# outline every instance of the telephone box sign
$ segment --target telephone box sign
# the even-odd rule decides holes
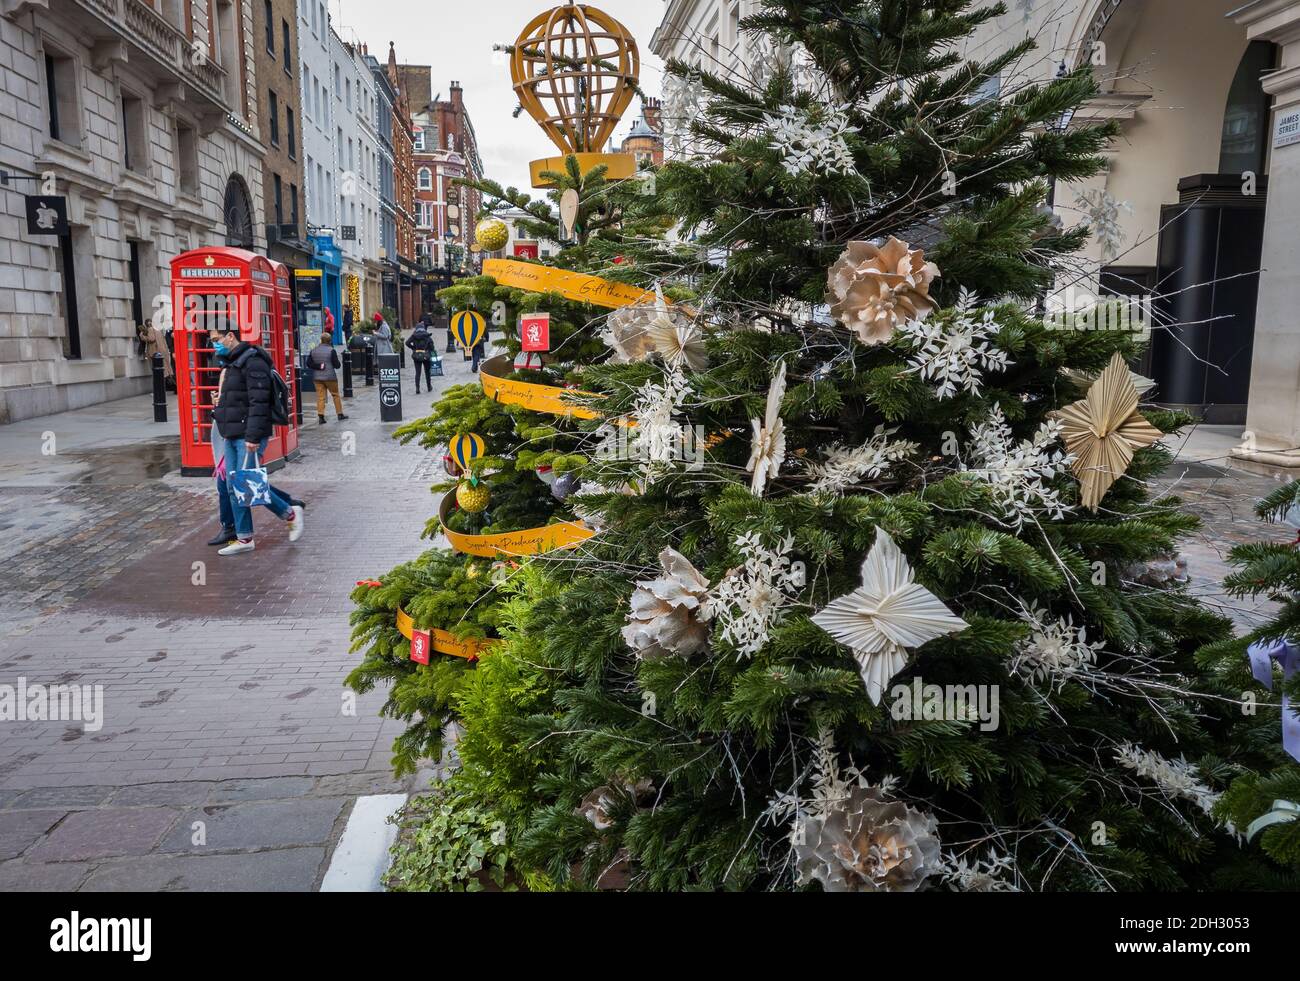
[[[522,316],[520,322],[520,337],[522,350],[526,352],[545,352],[550,350],[549,339],[549,313],[536,313]]]
[[[203,267],[182,267],[179,272],[183,278],[200,279],[232,279],[241,277],[241,269],[233,267],[226,267],[207,266]]]

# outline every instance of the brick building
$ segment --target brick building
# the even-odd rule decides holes
[[[621,152],[634,155],[637,159],[638,167],[654,166],[659,168],[664,162],[664,142],[662,131],[661,100],[645,97],[642,104],[642,114],[623,141],[621,147]]]
[[[419,283],[421,272],[417,262],[415,196],[416,177],[413,159],[414,150],[412,121],[409,100],[397,62],[394,45],[391,41],[387,65],[387,76],[394,93],[392,108],[392,140],[394,191],[394,211],[398,289],[398,312],[400,325],[410,328],[422,311]]]
[[[0,189],[0,423],[142,393],[149,388],[149,367],[137,347],[136,324],[170,315],[170,261],[179,251],[216,242],[257,249],[265,248],[260,128],[252,0],[0,0],[0,51],[5,97],[0,103],[0,167],[12,176]],[[67,202],[68,234],[30,234],[26,219],[26,195],[51,194]]]
[[[264,146],[262,188],[268,258],[295,268],[306,268],[310,265],[312,250],[305,237],[304,222],[306,214],[302,114],[299,81],[299,42],[295,0],[252,0],[254,53],[260,135]]]

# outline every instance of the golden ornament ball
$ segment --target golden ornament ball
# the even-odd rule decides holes
[[[459,507],[467,513],[480,513],[487,509],[490,497],[489,489],[486,483],[481,481],[476,484],[467,481],[463,481],[458,484],[456,495],[456,500]]]
[[[504,248],[509,239],[509,230],[504,221],[496,218],[487,218],[478,223],[475,230],[475,238],[478,245],[485,251],[494,252]]]

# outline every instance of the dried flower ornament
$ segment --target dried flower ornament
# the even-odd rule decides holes
[[[831,315],[855,333],[861,342],[869,346],[887,343],[900,326],[926,318],[936,307],[929,295],[930,284],[940,274],[937,265],[925,261],[923,252],[892,236],[881,245],[866,241],[850,242],[845,251],[829,270],[827,299]]]

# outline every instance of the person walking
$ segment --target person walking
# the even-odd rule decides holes
[[[214,350],[226,363],[220,377],[213,421],[225,443],[224,454],[227,484],[237,471],[256,465],[269,440],[273,426],[272,401],[274,397],[273,364],[265,349],[240,340],[237,331],[231,327],[222,333]],[[252,509],[231,495],[230,504],[237,540],[220,549],[218,554],[224,556],[254,551]],[[272,488],[268,508],[289,525],[289,541],[298,541],[304,530],[304,507],[293,505],[286,496]]]
[[[331,338],[331,344],[333,341],[333,335],[335,330],[336,322],[331,309],[325,305],[323,313],[323,319],[322,332],[328,332]]]
[[[207,544],[216,547],[223,547],[234,543],[239,539],[236,533],[233,506],[226,477],[225,449],[226,441],[221,435],[219,429],[214,420],[210,425],[210,442],[213,454],[215,487],[218,495],[220,530]],[[214,331],[210,336],[213,352],[212,362],[214,367],[224,370],[225,358],[221,352],[224,348],[220,334]],[[306,510],[306,501],[294,497],[291,493],[271,484],[271,491],[288,501],[291,506]]]
[[[374,316],[375,329],[374,333],[376,341],[375,347],[376,355],[395,353],[392,341],[392,330],[381,313],[376,312]]]
[[[346,345],[351,338],[354,318],[352,307],[348,304],[343,307],[343,320],[342,327],[344,343]]]
[[[415,392],[420,393],[421,376],[423,375],[427,389],[431,394],[432,384],[432,361],[435,355],[436,341],[428,329],[427,317],[423,317],[417,324],[410,337],[406,340],[405,345],[411,351],[415,374]]]
[[[339,391],[337,371],[341,366],[339,356],[332,342],[332,331],[323,331],[320,336],[320,343],[309,353],[309,363],[312,369],[315,388],[318,419],[318,424],[323,426],[326,422],[325,411],[327,394],[332,396],[338,420],[342,421],[348,418],[344,413]]]

